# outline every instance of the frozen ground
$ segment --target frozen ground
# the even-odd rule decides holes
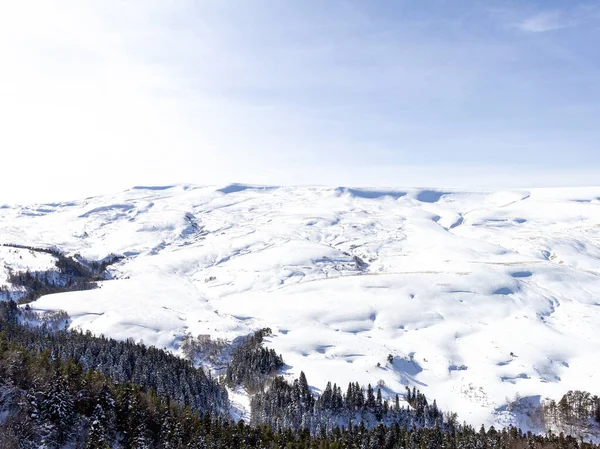
[[[404,385],[416,386],[446,409],[456,411],[461,419],[476,425],[519,423],[519,417],[506,412],[506,397],[559,397],[569,389],[583,389],[599,394],[600,370],[600,188],[544,189],[493,192],[409,189],[384,191],[367,189],[308,187],[279,188],[232,185],[217,187],[176,186],[135,188],[116,195],[64,203],[23,206],[0,206],[0,242],[56,247],[97,260],[113,252],[128,257],[111,269],[117,279],[105,282],[101,289],[42,297],[33,306],[42,309],[64,308],[72,316],[74,326],[122,339],[130,337],[175,351],[183,334],[210,334],[231,339],[268,325],[275,332],[268,345],[284,355],[290,377],[304,370],[312,386],[322,389],[328,380],[345,386],[349,380],[374,384],[383,379],[387,393],[404,392]],[[1,254],[5,266],[48,266],[43,256],[17,254],[4,247]],[[395,357],[392,365],[385,363],[388,353]]]

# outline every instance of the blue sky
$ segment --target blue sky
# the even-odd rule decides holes
[[[600,168],[600,4],[596,1],[338,1],[125,1],[86,2],[61,0],[54,2],[5,2],[0,8],[0,54],[7,69],[0,72],[0,119],[6,130],[0,134],[0,146],[6,166],[25,167],[26,177],[17,169],[0,180],[5,200],[41,200],[51,196],[78,196],[124,188],[135,184],[244,182],[268,184],[314,184],[368,186],[528,187],[598,184]]]

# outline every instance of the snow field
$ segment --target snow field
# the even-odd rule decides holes
[[[0,242],[39,246],[50,245],[97,260],[113,252],[128,257],[111,268],[116,279],[102,283],[102,289],[45,296],[33,305],[40,309],[65,309],[73,318],[72,326],[122,339],[131,338],[176,351],[184,333],[217,335],[231,340],[266,325],[275,331],[267,344],[283,354],[287,376],[297,376],[302,369],[313,387],[321,390],[329,380],[345,388],[350,380],[374,385],[383,380],[385,394],[403,393],[405,386],[415,386],[471,424],[504,424],[512,418],[502,408],[514,395],[557,398],[570,389],[586,389],[596,394],[600,376],[595,368],[600,362],[600,281],[600,188],[541,189],[489,192],[424,189],[383,190],[315,187],[270,188],[236,185],[217,187],[175,186],[160,188],[135,188],[120,194],[52,205],[6,206],[0,209]],[[1,247],[5,265],[17,269],[38,264],[37,260],[18,261]],[[385,362],[389,353],[395,357],[392,365]]]

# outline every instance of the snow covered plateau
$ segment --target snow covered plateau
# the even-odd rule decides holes
[[[599,393],[600,375],[600,188],[483,191],[420,189],[386,190],[314,187],[259,187],[234,184],[220,187],[189,186],[137,187],[118,194],[69,202],[20,206],[0,205],[0,243],[54,248],[97,261],[111,254],[126,256],[110,268],[112,277],[93,290],[46,295],[31,305],[40,310],[65,309],[72,318],[71,326],[120,339],[130,338],[177,352],[184,334],[208,334],[230,340],[267,326],[274,331],[266,344],[284,356],[286,376],[296,376],[303,370],[314,389],[323,389],[328,379],[344,387],[350,381],[374,385],[383,380],[385,394],[403,393],[407,385],[418,389],[472,425],[529,425],[505,404],[517,395],[534,402],[546,397],[558,399],[570,388]],[[51,255],[0,246],[0,286],[7,283],[8,270],[51,268]]]

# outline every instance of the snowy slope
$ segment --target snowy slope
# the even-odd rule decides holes
[[[20,272],[28,270],[32,272],[43,271],[55,271],[55,259],[52,255],[45,253],[28,250],[28,249],[0,246],[0,300],[4,300],[8,299],[8,292],[10,291],[12,299],[17,300],[26,293],[23,288],[9,288],[9,277],[11,272]]]
[[[460,419],[475,424],[506,424],[517,418],[503,411],[506,399],[521,396],[559,397],[569,389],[585,389],[597,394],[600,383],[600,291],[600,188],[514,190],[498,192],[408,189],[384,191],[365,189],[310,187],[279,188],[232,185],[219,188],[178,185],[162,187],[139,187],[114,195],[66,203],[0,207],[0,242],[55,247],[96,260],[113,253],[128,256],[111,270],[117,279],[104,282],[101,289],[44,296],[33,305],[41,309],[65,309],[73,318],[73,326],[120,338],[130,337],[175,351],[184,333],[208,333],[230,339],[267,325],[275,332],[268,345],[282,353],[292,376],[304,369],[311,384],[322,389],[328,380],[344,385],[349,381],[374,384],[383,379],[387,393],[404,392],[404,385],[416,386],[445,408],[458,412]],[[49,262],[17,260],[4,249],[1,255],[6,265]],[[388,353],[395,356],[393,366],[385,364]]]

